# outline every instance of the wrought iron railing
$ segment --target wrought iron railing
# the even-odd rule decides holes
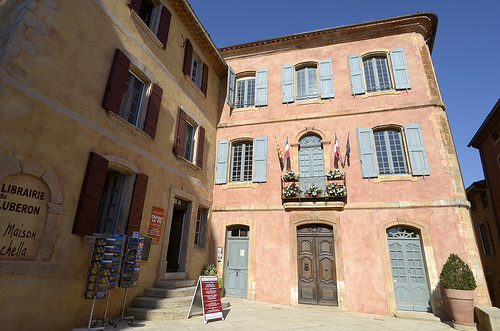
[[[300,177],[296,179],[287,179],[281,178],[281,196],[283,202],[304,201],[316,201],[320,200],[331,201],[346,201],[347,197],[346,174],[343,174],[335,178],[326,176],[322,176]]]

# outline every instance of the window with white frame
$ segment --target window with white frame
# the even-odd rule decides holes
[[[173,153],[194,164],[201,169],[203,167],[204,145],[204,141],[205,131],[204,127],[198,124],[196,119],[194,119],[195,115],[187,109],[185,110],[179,107],[177,117],[175,131],[175,137],[173,149]],[[187,116],[187,112],[192,116]]]
[[[208,65],[202,61],[201,57],[196,51],[195,53],[193,45],[190,40],[191,39],[186,39],[184,47],[185,47],[183,66],[182,70],[185,75],[189,77],[198,88],[202,91],[205,96],[207,95],[209,69]]]
[[[371,178],[386,175],[411,174],[415,176],[420,175],[425,176],[430,174],[421,129],[419,123],[410,123],[403,127],[389,126],[379,127],[374,129],[361,127],[356,128],[362,178]]]
[[[122,96],[122,100],[120,106],[119,116],[121,117],[134,126],[138,125],[139,118],[141,114],[141,105],[144,95],[146,88],[146,84],[139,78],[130,71],[129,70],[127,77],[125,89]]]
[[[333,74],[332,69],[332,60],[329,58],[314,62],[303,63],[296,65],[286,64],[282,66],[282,102],[287,103],[297,101],[312,100],[322,98],[334,98]]]
[[[228,181],[233,182],[267,182],[267,136],[262,136],[252,140],[246,139],[240,139],[236,140],[232,143],[226,140],[218,140],[215,181],[215,184],[226,184]]]
[[[246,72],[235,75],[235,74],[231,67],[228,67],[228,72],[227,95],[226,102],[231,108],[238,109],[265,106],[267,105],[268,83],[268,68],[260,69],[255,72]]]
[[[188,121],[186,121],[185,133],[184,138],[183,156],[186,160],[191,161],[193,161],[194,148],[195,144],[195,133],[196,129],[195,125],[194,125]]]
[[[358,54],[352,54],[348,56],[348,63],[352,95],[387,91],[392,90],[407,89],[411,88],[409,73],[403,48],[397,48],[386,52],[380,52],[372,53],[362,56]]]
[[[247,77],[236,80],[236,86],[235,109],[253,107],[255,104],[255,77]]]
[[[171,18],[171,12],[164,6],[163,6],[159,0],[128,0],[128,5],[137,15],[147,27],[157,38],[163,46],[163,48],[166,48]]]
[[[203,208],[199,208],[198,211],[195,232],[194,245],[198,247],[204,247],[206,243],[207,218],[208,214],[208,209]]]

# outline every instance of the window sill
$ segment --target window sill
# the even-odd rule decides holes
[[[232,112],[234,113],[237,112],[254,111],[256,111],[260,109],[260,107],[257,107],[253,106],[255,107],[239,108],[234,108]]]
[[[181,156],[177,155],[176,156],[177,160],[183,163],[184,165],[188,167],[192,170],[196,172],[202,169],[200,168],[190,161]]]
[[[184,75],[188,83],[199,96],[203,98],[206,98],[206,96],[198,85],[192,81],[191,77],[187,75]]]
[[[400,91],[396,90],[388,90],[390,91],[372,92],[364,92],[366,93],[362,96],[362,100],[363,99],[376,96],[385,95],[399,95],[400,93]]]
[[[296,101],[290,103],[292,107],[300,106],[304,105],[315,104],[324,104],[325,102],[324,100],[320,99],[316,99],[312,100]]]
[[[392,175],[394,176],[388,175],[383,175],[385,176],[380,176],[374,179],[373,181],[377,183],[381,182],[400,181],[418,181],[418,177],[417,176],[407,175]]]
[[[110,111],[107,111],[108,117],[112,122],[126,131],[131,134],[145,141],[152,139],[150,136],[135,126],[126,121],[118,115]]]
[[[223,190],[241,188],[251,188],[253,189],[258,187],[258,183],[250,182],[229,182],[231,183],[221,185],[221,187]]]
[[[160,48],[164,48],[164,46],[149,27],[146,25],[134,10],[131,10],[131,16],[133,21],[142,33],[144,33],[160,50]]]

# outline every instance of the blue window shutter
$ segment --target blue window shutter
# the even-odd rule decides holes
[[[254,138],[253,155],[253,182],[267,182],[267,136],[260,137]]]
[[[333,71],[332,73],[332,63],[330,58],[319,61],[319,74],[320,80],[321,98],[333,98],[334,96]]]
[[[235,92],[235,74],[231,67],[228,66],[228,73],[227,92],[227,99],[226,101],[228,105],[232,108],[234,108]]]
[[[361,94],[365,93],[365,90],[363,76],[363,68],[362,59],[360,55],[356,54],[352,54],[348,56],[348,62],[350,79],[351,87],[351,95]]]
[[[411,123],[404,126],[404,130],[406,141],[408,153],[410,159],[410,163],[412,170],[412,175],[430,175],[430,172],[428,164],[422,135],[419,123]]]
[[[403,49],[404,48],[398,48],[390,51],[390,56],[395,84],[395,89],[407,89],[411,88],[408,70]]]
[[[215,184],[226,184],[227,182],[228,158],[229,160],[229,141],[225,140],[219,140],[218,143],[217,156],[216,163],[215,180]]]
[[[358,145],[358,150],[360,161],[362,176],[362,178],[367,178],[378,177],[378,172],[374,147],[373,136],[372,128],[358,127],[356,129]]]
[[[265,69],[261,69],[256,71],[256,87],[255,106],[264,106],[268,104],[268,70],[266,67]]]
[[[294,66],[292,65],[286,64],[282,66],[282,102],[284,103],[293,102],[294,100]]]

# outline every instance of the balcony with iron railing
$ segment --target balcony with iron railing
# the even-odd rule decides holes
[[[281,176],[281,198],[285,209],[312,208],[343,209],[347,201],[346,174],[336,169],[322,176],[314,176],[302,177],[295,175],[296,176]]]

